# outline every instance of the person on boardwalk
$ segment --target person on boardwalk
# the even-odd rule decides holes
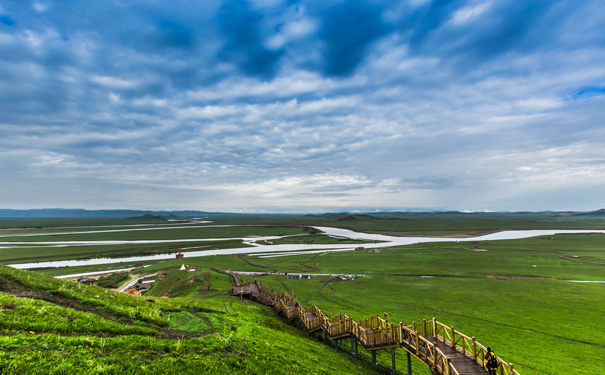
[[[491,375],[497,375],[496,371],[498,367],[498,362],[494,353],[490,347],[487,347],[487,352],[484,358],[484,365],[488,370],[488,374]]]

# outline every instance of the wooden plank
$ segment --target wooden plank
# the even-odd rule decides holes
[[[448,345],[440,341],[435,336],[429,336],[425,339],[435,344],[438,349],[450,360],[453,367],[457,370],[460,375],[483,375],[488,373],[487,370],[467,356]]]

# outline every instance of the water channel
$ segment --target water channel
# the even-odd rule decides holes
[[[519,239],[539,236],[560,234],[595,233],[605,233],[605,230],[538,230],[504,231],[480,236],[468,237],[460,239],[444,237],[398,237],[385,235],[364,233],[345,229],[329,227],[314,227],[331,236],[358,240],[367,242],[355,244],[325,244],[303,245],[294,244],[280,245],[268,245],[258,243],[283,238],[279,236],[265,236],[240,238],[198,239],[152,240],[112,241],[68,241],[46,242],[0,242],[0,246],[20,244],[21,245],[48,245],[61,247],[66,246],[132,244],[159,243],[182,243],[210,241],[224,241],[238,239],[252,247],[245,247],[213,250],[189,251],[185,253],[187,258],[217,255],[242,254],[255,254],[266,257],[292,255],[306,253],[349,251],[359,247],[370,248],[383,248],[433,242],[476,241],[485,241]],[[11,267],[22,269],[68,267],[128,263],[173,259],[178,251],[170,253],[142,256],[135,256],[115,258],[101,258],[78,260],[63,260],[14,264],[10,264]]]

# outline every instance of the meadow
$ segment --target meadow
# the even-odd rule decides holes
[[[277,275],[252,277],[275,291],[293,291],[304,306],[315,304],[330,316],[343,312],[357,319],[388,313],[390,321],[415,322],[435,317],[491,347],[522,374],[592,374],[604,372],[605,340],[603,312],[605,308],[605,284],[569,281],[605,281],[605,234],[569,234],[500,241],[465,242],[464,236],[504,229],[555,228],[578,229],[604,229],[605,221],[600,217],[578,217],[563,215],[420,214],[415,221],[411,215],[365,215],[308,216],[274,215],[251,216],[214,218],[215,224],[252,224],[256,226],[230,229],[230,234],[273,233],[297,234],[282,241],[298,243],[320,243],[339,240],[320,235],[308,229],[308,225],[322,225],[402,235],[423,234],[456,236],[451,242],[419,244],[388,249],[297,255],[266,258],[252,255],[227,255],[167,260],[150,264],[141,274],[160,272],[167,274],[165,281],[156,282],[145,297],[115,296],[111,291],[45,278],[36,285],[36,273],[26,272],[27,277],[10,274],[22,272],[3,267],[4,281],[18,279],[22,290],[60,291],[62,296],[80,301],[116,318],[103,322],[67,311],[52,301],[19,301],[21,297],[3,290],[0,313],[7,317],[0,346],[0,365],[11,363],[16,371],[34,371],[37,367],[20,364],[26,358],[32,358],[42,369],[57,366],[60,350],[86,348],[74,357],[74,367],[92,363],[87,371],[135,373],[139,369],[170,370],[182,365],[187,369],[218,372],[255,373],[301,371],[314,373],[370,373],[367,352],[357,361],[347,354],[348,342],[340,352],[289,325],[268,308],[223,295],[230,285],[230,279],[212,268],[246,271],[360,275],[355,281],[331,281],[327,276],[315,276],[308,280],[288,279]],[[116,232],[128,238],[138,238],[142,235],[165,236],[169,231]],[[290,361],[288,369],[276,369],[269,352],[278,350],[282,361]],[[390,353],[380,352],[378,358],[383,365],[376,371],[389,372]],[[430,374],[429,368],[413,359],[413,373]],[[40,324],[41,315],[61,318],[61,323]],[[118,349],[135,358],[131,364],[117,357]],[[398,369],[405,368],[405,352],[398,350]],[[182,264],[198,266],[198,272],[178,271]],[[173,229],[184,235],[203,229]],[[83,273],[100,266],[84,266],[76,270]],[[55,275],[68,270],[41,270]],[[106,361],[99,364],[100,353],[105,353]],[[94,328],[84,328],[88,318]],[[52,353],[46,361],[40,353]],[[307,352],[313,353],[310,361],[305,360]],[[82,234],[86,238],[94,238],[94,233]],[[15,312],[24,310],[20,321]],[[44,341],[50,350],[38,347]],[[8,254],[10,249],[1,249],[0,254]],[[112,233],[104,233],[102,238],[110,238]],[[10,347],[23,348],[13,353]]]
[[[602,315],[605,308],[605,284],[568,281],[605,281],[605,234],[567,234],[506,241],[470,242],[455,240],[450,243],[430,243],[391,249],[264,258],[253,256],[208,257],[187,260],[192,264],[202,267],[215,267],[242,271],[291,272],[363,275],[356,280],[326,283],[327,277],[320,276],[307,280],[287,279],[282,276],[243,277],[249,281],[254,279],[277,291],[293,291],[304,306],[315,304],[330,316],[345,312],[356,319],[388,313],[391,321],[416,322],[434,317],[441,321],[477,338],[479,342],[493,347],[501,357],[510,362],[523,374],[566,374],[601,373],[605,368],[600,360],[605,354],[605,333],[601,328],[605,322]],[[170,265],[176,268],[177,260],[151,266],[149,271]],[[418,373],[428,373],[421,363],[415,363]],[[386,352],[382,354],[383,363],[388,365],[390,358]],[[398,362],[405,363],[402,352]]]
[[[301,372],[318,374],[331,373],[365,374],[376,373],[365,361],[351,361],[346,353],[328,350],[317,340],[310,340],[306,334],[287,324],[268,308],[251,303],[244,303],[220,293],[210,300],[183,298],[162,299],[149,296],[143,298],[125,295],[97,287],[57,280],[36,273],[0,266],[0,374],[125,374],[160,373],[197,374],[201,373],[286,374]]]

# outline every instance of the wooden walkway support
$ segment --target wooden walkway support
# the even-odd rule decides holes
[[[232,276],[234,283],[231,291],[232,295],[246,295],[266,305],[274,307],[278,313],[282,313],[290,322],[297,319],[308,332],[323,330],[325,336],[335,341],[335,346],[342,345],[342,338],[351,337],[351,351],[356,357],[358,352],[358,343],[372,354],[372,365],[376,366],[376,350],[391,349],[393,373],[396,373],[395,360],[395,348],[401,348],[407,351],[407,372],[411,375],[411,354],[429,366],[432,372],[438,375],[465,375],[488,374],[483,364],[487,351],[486,347],[477,342],[474,337],[470,337],[434,319],[408,325],[401,323],[390,323],[386,314],[384,318],[373,316],[357,321],[343,313],[329,318],[317,307],[313,305],[305,309],[297,300],[293,293],[287,294],[277,294],[258,283],[242,284],[237,276],[228,271],[216,270]],[[498,363],[497,374],[502,375],[519,375],[512,364],[507,363],[496,356]]]

